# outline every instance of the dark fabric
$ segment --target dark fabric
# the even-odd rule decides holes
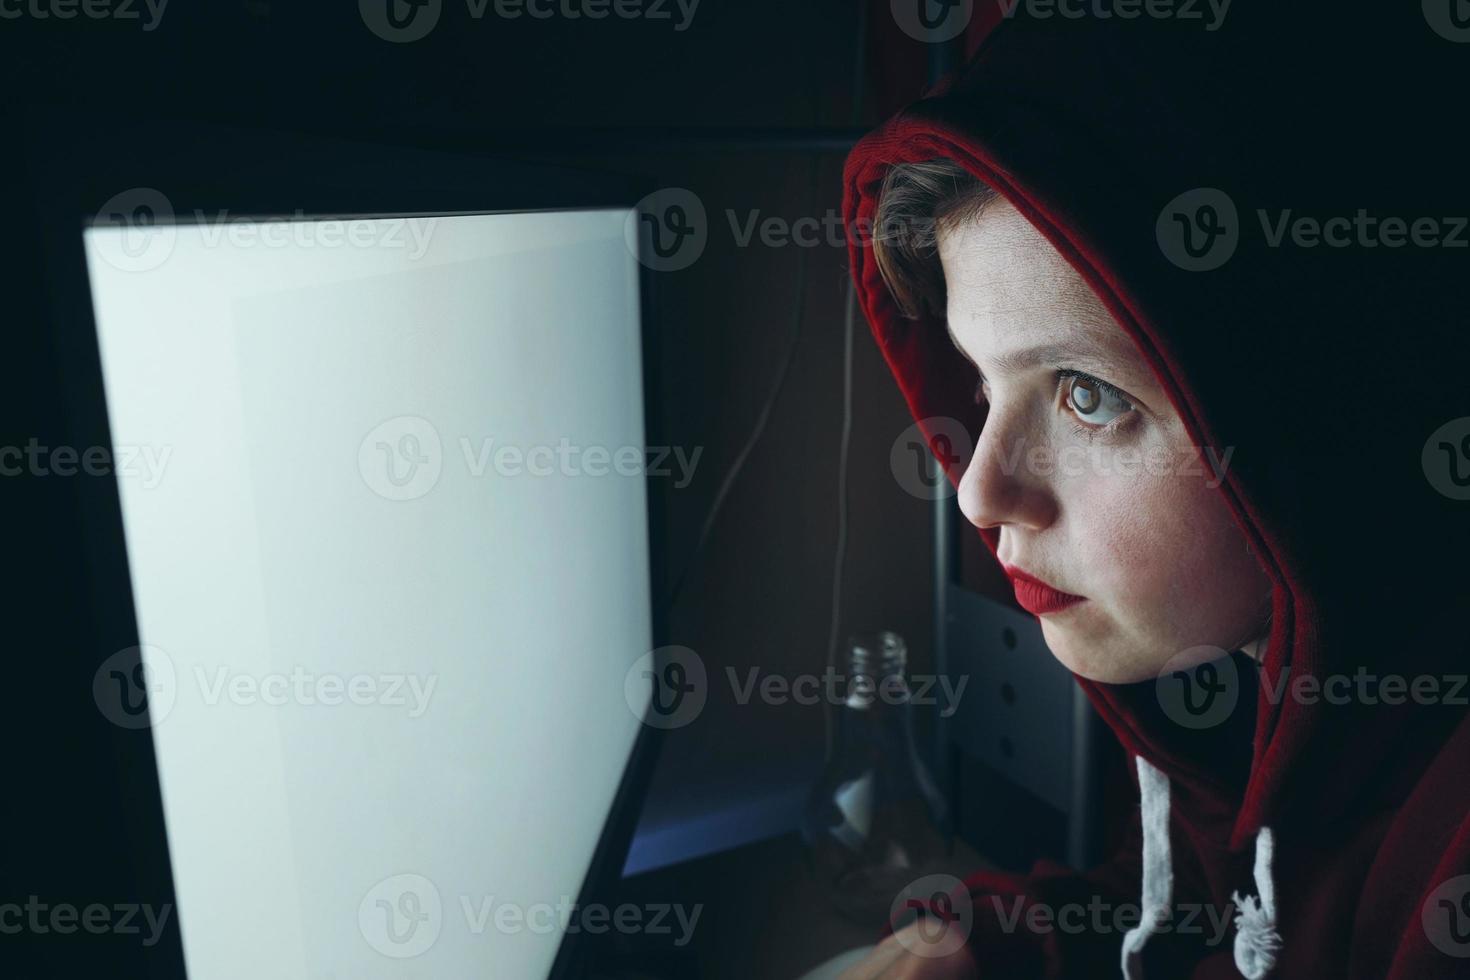
[[[1376,6],[1371,17],[1333,5],[1235,2],[1218,30],[1181,18],[1028,17],[1023,3],[988,35],[968,63],[864,139],[846,160],[844,196],[851,268],[862,308],[915,419],[954,418],[976,433],[985,417],[971,396],[975,377],[936,318],[902,319],[883,284],[866,237],[884,170],[894,162],[952,157],[1003,193],[1077,269],[1143,353],[1198,446],[1234,453],[1220,491],[1275,584],[1266,662],[1236,670],[1240,704],[1230,724],[1203,738],[1159,712],[1154,686],[1079,683],[1130,754],[1143,756],[1171,779],[1175,901],[1229,908],[1231,890],[1255,894],[1251,871],[1257,829],[1274,829],[1281,977],[1470,977],[1470,944],[1452,939],[1470,928],[1470,908],[1441,908],[1435,889],[1470,870],[1470,736],[1461,678],[1470,668],[1470,503],[1437,490],[1428,472],[1448,449],[1427,444],[1439,427],[1470,414],[1465,299],[1470,257],[1460,92],[1470,75],[1470,45],[1442,37],[1418,3]],[[1083,875],[1048,866],[1028,876],[984,875],[970,881],[977,920],[971,943],[985,976],[1117,975],[1122,931],[1044,932],[998,927],[988,895],[1077,896],[1138,903],[1139,865],[1136,839],[1112,861]],[[1155,224],[1173,199],[1197,187],[1223,190],[1238,210],[1237,250],[1219,267],[1194,272],[1174,264],[1160,245]],[[1281,217],[1353,218],[1362,210],[1370,220],[1435,218],[1444,245],[1389,244],[1306,247],[1270,236]],[[1155,935],[1142,957],[1148,976],[1233,977],[1232,928],[1220,944]],[[1436,679],[1432,703],[1388,703],[1392,690],[1335,704],[1291,684],[1392,676]],[[955,484],[968,460],[946,461]],[[993,553],[998,533],[980,531]]]

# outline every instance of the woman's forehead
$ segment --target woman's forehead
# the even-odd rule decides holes
[[[945,277],[948,328],[955,345],[988,374],[1013,373],[1038,364],[1069,362],[1086,370],[1082,362],[1143,386],[1154,380],[1136,347],[1084,280],[1034,227],[1008,204],[995,203],[979,218],[940,232],[940,254]]]

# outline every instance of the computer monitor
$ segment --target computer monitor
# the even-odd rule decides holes
[[[651,746],[643,697],[628,695],[629,669],[659,645],[651,506],[643,465],[650,415],[636,215],[627,187],[582,176],[574,189],[518,165],[440,154],[319,143],[293,157],[344,174],[365,193],[349,211],[313,197],[328,172],[313,170],[293,205],[281,146],[257,145],[283,168],[271,175],[177,181],[180,160],[157,154],[153,181],[121,188],[71,229],[83,259],[96,361],[68,365],[74,392],[98,383],[115,473],[116,541],[101,544],[101,565],[125,576],[133,622],[111,622],[116,649],[98,662],[92,699],[124,739],[151,736],[158,805],[166,847],[184,973],[189,977],[542,977],[575,975],[585,934],[567,927],[582,904],[599,899],[621,867]],[[257,210],[266,197],[291,206]]]

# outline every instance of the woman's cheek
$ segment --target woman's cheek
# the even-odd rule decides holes
[[[1187,648],[1203,644],[1220,645],[1236,643],[1253,624],[1249,621],[1259,608],[1259,597],[1269,591],[1269,581],[1245,549],[1245,541],[1222,496],[1194,476],[1173,473],[1137,487],[1138,513],[1149,516],[1116,533],[1137,547],[1130,553],[1140,558],[1132,570],[1138,607],[1151,623],[1150,633],[1164,644],[1158,655],[1170,657]],[[1120,514],[1117,526],[1125,527]]]
[[[1162,640],[1190,630],[1178,620],[1198,615],[1200,598],[1211,593],[1213,555],[1217,552],[1218,521],[1208,501],[1182,473],[1153,470],[1128,473],[1115,470],[1090,474],[1086,480],[1072,483],[1068,493],[1079,528],[1073,553],[1076,586],[1107,606],[1128,632],[1138,638],[1151,637]]]
[[[1093,584],[1097,597],[1129,618],[1156,605],[1171,581],[1172,544],[1157,522],[1153,499],[1159,496],[1155,488],[1144,485],[1136,478],[1124,480],[1114,477],[1096,481],[1087,495],[1083,520],[1085,542],[1077,549],[1083,560],[1084,581]]]

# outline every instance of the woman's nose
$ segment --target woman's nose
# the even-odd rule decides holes
[[[1035,530],[1042,530],[1056,518],[1056,501],[1048,477],[1037,471],[1036,455],[1044,456],[1046,448],[1019,426],[1008,426],[1008,420],[992,409],[982,427],[975,449],[957,488],[958,503],[966,519],[980,529],[1009,525]]]

